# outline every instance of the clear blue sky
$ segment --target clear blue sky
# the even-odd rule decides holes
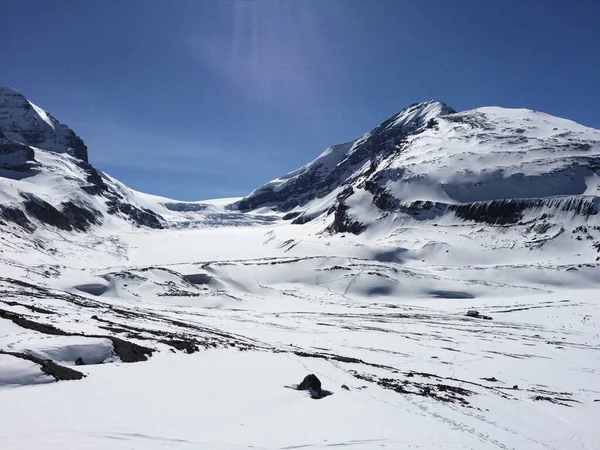
[[[564,117],[600,129],[600,1],[596,0],[451,0],[292,0],[288,1],[116,0],[94,1],[3,0],[0,9],[0,84],[9,84],[75,130],[87,142],[92,163],[137,190],[187,200],[244,195],[256,187],[313,159],[327,146],[356,138],[410,103],[432,99],[440,100],[459,110],[491,105],[531,108]]]

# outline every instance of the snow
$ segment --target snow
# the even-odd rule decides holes
[[[54,130],[55,130],[55,126],[53,122],[51,120],[48,114],[41,108],[34,104],[30,102],[29,103],[31,106],[42,120],[49,126]]]
[[[496,448],[502,445],[512,448],[568,448],[569,444],[593,449],[595,434],[582,432],[593,427],[594,407],[582,407],[579,413],[566,410],[561,418],[551,416],[560,409],[554,405],[542,407],[530,401],[493,410],[486,422],[479,419],[480,412],[475,411],[463,417],[460,411],[414,398],[390,395],[382,389],[358,390],[359,384],[339,368],[316,362],[310,369],[319,369],[326,386],[349,384],[351,391],[338,390],[324,401],[313,401],[306,393],[283,389],[282,383],[296,379],[308,369],[298,358],[264,353],[244,353],[214,350],[184,358],[166,355],[143,365],[119,366],[96,366],[84,382],[42,386],[35,389],[6,391],[2,394],[10,409],[3,408],[0,417],[3,424],[0,437],[9,448],[32,449],[41,447],[54,448],[66,440],[80,448],[98,449],[163,448],[286,448],[299,447],[324,448],[343,446],[362,449],[410,447],[421,448]],[[80,399],[60,408],[46,408],[47,404],[61,404],[65,398]],[[30,411],[38,411],[35,429],[30,428]],[[499,419],[505,420],[503,429],[498,429],[494,422]],[[169,389],[158,388],[166,383]],[[242,378],[239,367],[244,367]]]
[[[598,215],[581,215],[564,208],[565,201],[584,198],[597,206],[598,173],[587,163],[599,153],[599,132],[534,111],[487,108],[453,114],[443,104],[432,102],[404,110],[387,124],[394,128],[436,119],[437,126],[407,137],[408,148],[376,164],[386,190],[402,201],[428,200],[453,204],[468,201],[542,196],[548,201],[524,212],[519,222],[508,225],[462,220],[455,214],[430,210],[413,216],[399,210],[381,211],[357,177],[370,167],[369,161],[356,163],[347,180],[354,189],[345,199],[350,217],[368,226],[360,235],[324,233],[333,216],[325,214],[346,186],[342,184],[292,210],[314,215],[313,221],[295,226],[267,205],[246,214],[232,207],[239,198],[184,202],[136,192],[104,173],[102,179],[125,203],[161,214],[168,229],[158,230],[136,226],[122,217],[108,214],[106,199],[81,189],[89,184],[79,162],[67,154],[33,148],[39,170],[24,177],[1,178],[2,204],[19,208],[24,194],[59,207],[66,200],[88,205],[102,214],[102,224],[81,232],[59,230],[39,221],[31,233],[10,222],[0,224],[0,397],[0,443],[9,449],[139,449],[180,448],[233,449],[331,448],[514,449],[597,449],[600,414],[599,258],[600,226]],[[315,170],[323,174],[333,169],[370,137],[368,133],[356,141],[327,149],[316,161],[272,183],[281,192],[302,171]],[[56,381],[33,362],[8,353],[48,359],[86,375],[79,381]],[[335,395],[319,400],[283,386],[300,382],[311,372]],[[146,347],[152,354],[147,361],[127,362],[131,343]],[[467,317],[472,308],[493,319]]]
[[[29,354],[44,360],[49,359],[56,362],[68,365],[73,365],[80,357],[84,364],[100,364],[110,362],[117,360],[113,351],[113,345],[110,339],[72,336],[44,336],[42,337],[32,337],[13,344],[8,344],[5,348],[18,352]]]
[[[434,119],[442,115],[452,112],[446,105],[440,102],[431,100],[432,101],[425,102],[406,108],[394,117],[388,128],[393,128],[405,126],[417,122],[422,124],[427,123],[430,119]]]
[[[277,214],[282,206],[284,211],[300,214],[305,218],[323,217],[338,204],[340,195],[353,205],[348,214],[357,221],[369,227],[376,226],[383,234],[386,222],[388,231],[398,227],[398,222],[391,222],[390,213],[365,208],[360,201],[352,201],[353,196],[364,196],[359,192],[366,189],[365,183],[370,182],[382,189],[391,199],[410,210],[412,202],[433,202],[448,205],[469,204],[496,200],[543,199],[555,205],[555,209],[545,212],[552,216],[559,216],[567,201],[582,195],[597,196],[600,188],[596,162],[600,154],[600,132],[567,120],[530,110],[487,107],[456,113],[442,103],[432,101],[410,106],[386,122],[384,130],[376,129],[355,141],[327,149],[321,156],[300,169],[260,187],[243,200],[257,212]],[[323,186],[311,189],[309,179],[327,180],[328,191],[322,192]],[[437,214],[433,211],[421,214],[420,220],[440,220],[444,210]],[[386,133],[401,133],[400,141]],[[345,193],[351,189],[354,193],[347,199]],[[274,200],[285,194],[284,201]],[[371,167],[375,167],[375,173],[370,175]]]
[[[5,389],[18,386],[41,384],[55,382],[54,378],[43,373],[38,364],[10,355],[0,354],[0,397]]]
[[[26,145],[33,144],[38,145],[46,150],[62,153],[68,152],[72,141],[72,131],[55,119],[43,109],[25,98],[22,94],[7,86],[0,86],[0,126],[6,138]]]
[[[556,259],[569,257],[565,248],[549,254],[517,248],[506,254],[498,240],[498,248],[482,248],[498,230],[489,230],[476,239],[472,225],[402,229],[403,246],[388,238],[318,236],[311,231],[317,225],[295,226],[280,223],[267,226],[228,226],[160,231],[120,229],[117,240],[104,240],[104,259],[78,259],[83,238],[57,239],[62,276],[47,278],[35,274],[37,264],[58,260],[37,250],[35,258],[11,254],[32,269],[27,279],[56,290],[45,296],[9,289],[11,282],[2,281],[6,301],[48,308],[61,314],[48,316],[16,305],[9,308],[37,322],[50,322],[71,333],[106,334],[105,324],[162,333],[180,333],[208,340],[224,332],[259,348],[245,351],[224,348],[172,353],[164,343],[119,335],[160,350],[146,362],[126,364],[102,356],[111,349],[104,338],[40,335],[0,318],[8,336],[18,336],[18,348],[71,365],[88,340],[99,365],[72,366],[86,375],[86,379],[33,386],[48,381],[34,364],[2,356],[4,385],[2,402],[12,407],[0,409],[0,439],[8,449],[58,448],[66,442],[78,448],[271,448],[347,446],[353,448],[557,448],[595,448],[599,392],[597,387],[600,310],[597,269],[561,270]],[[472,408],[412,394],[402,394],[356,377],[353,373],[410,382],[447,384],[474,391],[466,399]],[[315,373],[334,395],[318,401],[282,386],[300,381],[307,373]],[[363,364],[299,356],[292,351],[329,353],[395,368],[396,372]],[[83,308],[58,295],[67,291],[91,300],[94,307]],[[110,287],[99,295],[88,294],[74,287],[95,284]],[[191,285],[184,277],[204,273],[215,283]],[[471,307],[494,318],[490,322],[463,316]],[[567,398],[568,407],[533,397]],[[441,380],[405,375],[412,372],[433,374]],[[126,247],[125,253],[114,252],[117,241]],[[9,390],[7,383],[32,386]],[[160,335],[143,333],[149,339]],[[418,392],[410,383],[406,389]]]

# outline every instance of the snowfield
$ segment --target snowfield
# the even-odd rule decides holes
[[[70,146],[74,133],[11,89],[0,89],[0,221],[0,448],[14,450],[103,449],[474,449],[600,449],[600,204],[598,195],[600,132],[534,111],[486,108],[460,113],[436,101],[411,106],[353,142],[329,148],[313,162],[262,187],[243,199],[183,202],[136,192],[91,166]],[[314,401],[307,392],[285,389],[313,372],[333,395]],[[26,140],[32,137],[41,144],[53,147],[42,149]]]
[[[104,251],[118,245],[111,263],[88,260],[85,269],[75,253],[81,248],[75,240],[53,242],[62,258],[59,276],[39,276],[52,258],[44,254],[12,272],[29,273],[30,286],[2,277],[0,309],[16,315],[0,318],[3,351],[29,353],[81,371],[85,379],[33,386],[54,381],[31,362],[0,353],[2,399],[0,441],[9,449],[59,448],[65,445],[88,449],[173,448],[349,448],[598,449],[600,342],[597,268],[551,264],[542,251],[528,251],[531,261],[518,264],[484,264],[474,249],[470,265],[466,249],[451,266],[435,244],[385,254],[380,243],[353,237],[319,237],[298,226],[283,225],[232,227],[152,232],[131,230],[103,243]],[[106,337],[113,335],[153,350],[148,361],[122,363]],[[318,401],[282,386],[300,381],[307,373],[315,373],[334,395]],[[12,316],[54,326],[69,335],[55,336],[14,324]],[[466,312],[473,308],[494,320],[466,317]],[[505,258],[502,247],[498,251],[497,261]],[[296,246],[286,243],[294,234]],[[73,364],[80,356],[86,365]]]

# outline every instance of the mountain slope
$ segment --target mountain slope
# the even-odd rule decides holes
[[[156,229],[224,225],[246,225],[272,222],[277,217],[266,215],[243,214],[225,207],[231,200],[223,200],[203,202],[183,202],[136,192],[88,163],[88,151],[86,145],[72,130],[10,87],[0,86],[0,226],[10,224],[17,227],[17,234],[27,235],[39,227],[46,227],[55,231],[87,231],[92,227],[111,226],[112,222],[123,220],[133,226]]]
[[[0,129],[5,138],[27,146],[32,146],[59,153],[67,153],[83,161],[88,162],[87,148],[83,141],[69,128],[57,120],[51,115],[25,98],[22,94],[7,86],[0,86]]]
[[[65,447],[97,449],[166,448],[372,448],[594,449],[597,441],[600,308],[598,304],[600,232],[595,191],[596,132],[564,121],[565,135],[555,137],[558,121],[532,112],[499,110],[456,113],[440,103],[431,102],[410,107],[357,141],[329,149],[318,160],[243,199],[180,202],[133,191],[66,150],[58,153],[3,136],[0,145],[0,393],[7,408],[0,408],[0,440],[7,448],[59,450]],[[312,372],[335,394],[319,401],[283,386],[298,382]]]
[[[568,212],[585,220],[598,214],[600,189],[600,131],[581,126],[571,121],[528,110],[518,110],[490,107],[457,113],[442,103],[428,102],[408,107],[373,130],[354,141],[329,148],[314,161],[300,169],[263,185],[235,205],[242,210],[262,209],[287,213],[284,217],[302,223],[328,216],[326,221],[331,231],[359,233],[383,219],[392,220],[397,225],[406,220],[432,220],[447,216],[491,224],[516,224],[529,214],[543,220]]]
[[[392,117],[370,132],[353,141],[328,148],[314,161],[295,171],[262,186],[240,201],[237,205],[243,211],[265,206],[281,211],[287,211],[329,194],[332,190],[351,183],[366,163],[383,155],[408,136],[427,126],[437,117],[454,111],[442,103],[432,101],[411,106]]]
[[[0,87],[0,225],[12,224],[29,233],[40,226],[65,231],[86,231],[92,226],[99,226],[111,217],[123,219],[136,226],[164,228],[164,220],[159,214],[141,205],[132,192],[122,184],[97,170],[88,163],[87,147],[73,131],[19,93],[8,87]]]

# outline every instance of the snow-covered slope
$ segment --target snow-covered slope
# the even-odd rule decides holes
[[[276,219],[274,216],[245,214],[227,207],[234,199],[198,202],[183,202],[136,192],[87,163],[87,147],[73,131],[10,87],[0,87],[0,227],[15,227],[16,234],[27,235],[39,227],[57,231],[86,231],[93,227],[113,228],[127,226],[119,222],[125,221],[129,226],[160,229],[229,224],[246,225],[250,223],[269,223]]]
[[[379,156],[384,150],[431,123],[438,116],[454,112],[450,107],[434,101],[410,106],[392,117],[370,132],[353,141],[328,148],[314,161],[293,172],[274,180],[259,188],[238,203],[239,209],[246,210],[267,206],[282,211],[287,211],[299,206],[303,206],[317,198],[323,198],[330,194],[333,190],[343,188],[356,177],[356,172],[362,169],[365,164]]]
[[[261,188],[245,198],[186,203],[133,191],[66,150],[57,152],[0,135],[0,404],[0,446],[18,450],[203,448],[210,449],[374,448],[469,449],[596,449],[598,443],[600,350],[600,225],[598,221],[598,131],[532,111],[485,108],[458,114],[441,103],[429,102],[407,108],[358,140],[329,149],[312,163]],[[315,401],[305,393],[285,388],[313,372],[334,395]]]
[[[408,221],[468,220],[493,225],[519,224],[526,218],[531,223],[557,225],[567,216],[581,222],[598,223],[596,216],[600,208],[600,131],[542,113],[521,109],[517,110],[490,107],[457,113],[440,102],[428,102],[410,106],[357,140],[328,149],[314,161],[300,169],[264,185],[236,204],[242,210],[269,210],[285,212],[284,218],[303,223],[327,216],[323,221],[331,231],[359,233],[374,225],[389,233]]]

